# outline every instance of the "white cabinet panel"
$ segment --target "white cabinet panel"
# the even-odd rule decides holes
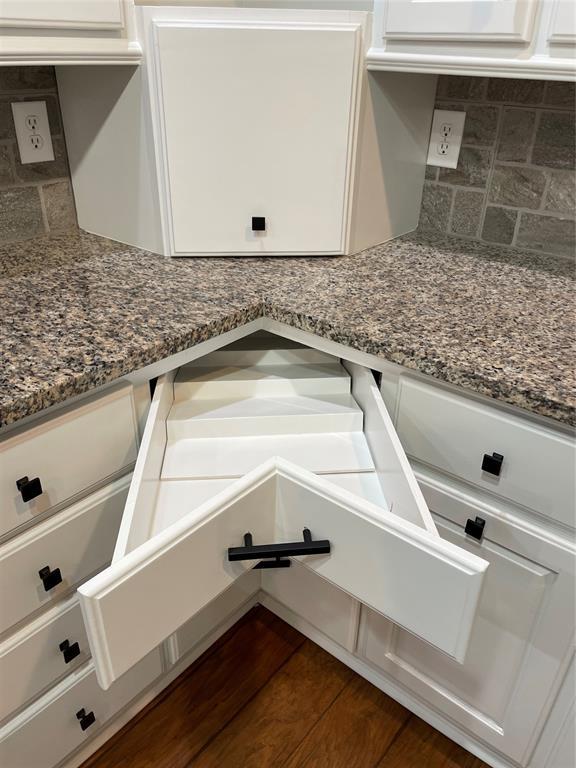
[[[122,27],[123,21],[122,0],[3,0],[0,4],[0,26],[50,28],[48,27],[102,29]]]
[[[157,22],[154,37],[159,115],[165,166],[165,180],[173,255],[231,255],[238,254],[341,253],[344,247],[348,179],[354,123],[355,89],[360,52],[360,27],[354,24],[322,25],[268,21]],[[252,231],[252,217],[265,217],[265,230]],[[181,87],[184,72],[187,88]]]
[[[392,39],[451,40],[497,42],[527,42],[531,39],[537,0],[389,0],[385,3],[383,37]]]
[[[555,0],[555,6],[553,11],[549,35],[549,41],[553,44],[568,44],[573,46],[576,42],[576,11],[573,0]]]
[[[569,548],[555,547],[516,530],[511,537],[519,545],[528,545],[522,553],[514,552],[488,538],[496,525],[487,517],[487,534],[481,544],[467,538],[461,527],[437,516],[435,521],[443,538],[486,559],[490,562],[464,665],[458,665],[435,649],[369,611],[364,612],[360,646],[361,654],[433,707],[522,765],[553,698],[554,686],[559,682],[574,632],[573,552]],[[469,508],[464,514],[473,515]]]

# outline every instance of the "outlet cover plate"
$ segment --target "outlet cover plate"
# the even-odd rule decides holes
[[[54,161],[54,154],[46,106],[46,101],[23,101],[11,103],[19,151],[22,164]]]
[[[466,111],[452,111],[435,109],[433,117],[427,161],[428,165],[452,168],[457,167],[462,140],[466,115]]]

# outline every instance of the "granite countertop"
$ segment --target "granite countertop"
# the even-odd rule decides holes
[[[407,236],[349,257],[319,258],[169,259],[88,234],[75,232],[6,246],[0,249],[0,427],[13,422],[264,315],[462,387],[567,424],[575,424],[576,400],[574,301],[574,268],[568,261],[510,251],[461,240]]]

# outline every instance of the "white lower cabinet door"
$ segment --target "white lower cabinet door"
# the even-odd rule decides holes
[[[163,672],[160,651],[156,649],[115,683],[109,692],[104,693],[97,683],[92,664],[88,664],[73,673],[52,690],[21,713],[0,730],[0,765],[4,768],[47,768],[58,765],[68,755],[88,740],[109,720],[155,680]]]
[[[230,553],[229,548],[248,546],[250,533],[253,546],[285,544],[286,556],[296,557],[306,569],[462,662],[488,562],[438,536],[370,372],[357,366],[341,370],[339,364],[301,371],[303,366],[236,368],[193,367],[175,378],[175,371],[158,382],[111,566],[80,587],[79,595],[98,679],[104,689],[263,559],[279,557],[278,548]],[[202,457],[198,438],[171,438],[169,415],[176,398],[176,414],[191,392],[200,392],[199,414],[205,419],[206,408],[215,408],[212,392],[224,391],[228,399],[232,381],[237,381],[243,404],[249,389],[273,399],[275,388],[317,386],[330,390],[336,377],[339,388],[350,386],[355,399],[364,412],[364,432],[354,433],[354,442],[341,432],[319,436],[341,461],[341,445],[360,445],[363,457],[370,445],[373,463],[362,460],[362,473],[368,475],[367,465],[379,471],[385,500],[378,505],[329,479],[329,465],[325,477],[273,453],[245,474],[224,480],[197,481],[162,478],[162,467],[167,455],[200,456],[187,462],[192,476]],[[253,438],[222,436],[225,425],[218,423],[218,438],[202,438],[203,452],[223,450],[230,466],[237,452],[243,466]],[[294,436],[276,438],[267,433],[263,444],[294,450]],[[305,451],[306,435],[300,427],[301,461],[317,461]],[[215,495],[201,502],[207,484]],[[301,405],[301,393],[293,398]]]
[[[460,505],[462,520],[456,523],[444,518],[434,518],[444,540],[479,555],[490,563],[471,636],[465,663],[461,666],[437,650],[368,609],[363,610],[359,642],[359,653],[434,709],[521,765],[527,764],[569,660],[574,633],[574,554],[569,545],[561,546],[491,517],[489,512]],[[474,518],[474,511],[486,520],[484,540],[478,544],[464,535],[466,516]],[[456,501],[447,498],[445,512],[455,519]]]

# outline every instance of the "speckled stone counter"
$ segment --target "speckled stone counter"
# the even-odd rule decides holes
[[[531,255],[524,256],[462,240],[402,238],[350,257],[330,258],[168,259],[81,232],[6,246],[0,250],[0,426],[8,424],[264,315],[471,390],[567,424],[574,424],[576,411],[574,268],[569,262]]]

